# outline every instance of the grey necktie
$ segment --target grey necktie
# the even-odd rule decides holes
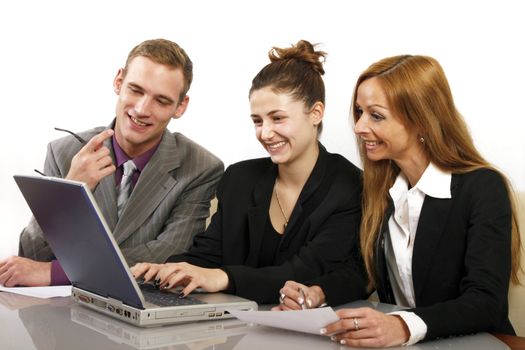
[[[117,206],[118,216],[120,217],[124,209],[131,194],[132,190],[132,175],[137,169],[135,165],[132,160],[127,160],[123,165],[123,174],[120,185],[118,189]]]

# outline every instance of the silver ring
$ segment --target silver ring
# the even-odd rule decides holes
[[[355,331],[357,331],[361,328],[359,328],[359,323],[357,318],[353,318],[354,328]]]
[[[283,293],[281,293],[279,299],[280,304],[283,304],[284,300],[286,297],[287,296]]]

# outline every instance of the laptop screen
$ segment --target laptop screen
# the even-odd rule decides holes
[[[73,285],[77,287],[105,297],[110,297],[121,301],[126,304],[143,309],[143,304],[137,291],[138,287],[134,280],[122,255],[89,189],[82,183],[58,178],[14,175],[14,178],[31,210],[53,252]]]

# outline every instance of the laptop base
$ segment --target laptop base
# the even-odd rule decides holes
[[[197,321],[229,319],[235,317],[227,311],[229,306],[228,303],[221,303],[221,293],[205,293],[193,295],[194,298],[213,301],[209,304],[199,304],[187,306],[183,308],[173,307],[157,307],[150,305],[145,309],[139,309],[135,307],[127,305],[116,299],[104,297],[76,287],[72,287],[72,297],[79,304],[98,311],[130,324],[140,327],[151,327],[170,324],[177,324]],[[239,307],[239,300],[231,304],[231,306],[241,310],[257,310],[258,306],[255,302],[246,300],[245,306]],[[231,300],[232,295],[223,295],[225,300]],[[218,301],[220,304],[213,303]]]

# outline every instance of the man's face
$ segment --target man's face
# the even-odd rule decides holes
[[[171,118],[178,118],[185,112],[189,99],[186,95],[179,104],[179,97],[184,85],[182,70],[154,62],[148,58],[141,56],[137,56],[129,63],[125,77],[123,69],[119,70],[114,81],[114,90],[118,97],[116,108],[116,115],[115,136],[121,148],[131,157],[139,156],[150,149],[158,143]]]

